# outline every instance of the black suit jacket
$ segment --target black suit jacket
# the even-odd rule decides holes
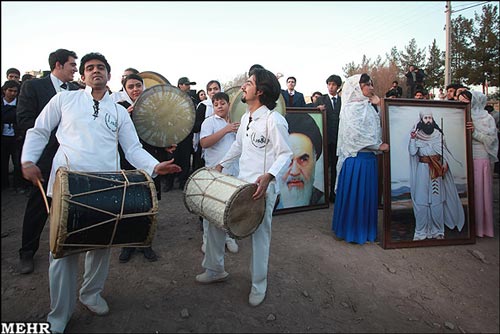
[[[36,119],[46,105],[55,94],[56,96],[56,91],[51,81],[50,74],[40,79],[35,79],[24,82],[21,87],[21,91],[18,98],[17,107],[17,126],[23,137],[25,136],[26,131],[34,126]],[[40,168],[42,173],[50,171],[52,160],[59,145],[55,137],[55,130],[54,130],[37,164]],[[80,87],[68,82],[69,90],[78,90]]]
[[[332,144],[337,142],[339,124],[339,120],[341,105],[341,97],[337,95],[337,102],[334,110],[332,102],[328,94],[325,95],[318,97],[314,105],[316,106],[321,105],[325,105],[326,110],[327,136],[328,144]]]
[[[295,92],[292,99],[292,103],[290,106],[289,99],[289,95],[288,90],[281,90],[281,93],[285,101],[286,107],[305,107],[306,105],[304,97],[302,93],[295,91]]]

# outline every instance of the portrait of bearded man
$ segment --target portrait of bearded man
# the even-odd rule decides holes
[[[465,216],[452,173],[449,167],[449,163],[452,159],[458,162],[449,150],[446,144],[443,133],[433,117],[432,111],[425,110],[420,112],[420,119],[411,132],[408,148],[410,156],[410,179],[411,195],[416,223],[413,240],[436,239],[445,239],[445,225],[450,229],[456,228],[461,231],[465,222]]]
[[[313,118],[309,114],[289,113],[285,116],[289,126],[289,143],[293,153],[292,161],[285,167],[284,172],[279,179],[280,185],[280,199],[276,209],[306,206],[324,203],[325,201],[324,192],[314,186],[317,162],[321,155],[323,140],[318,126]]]

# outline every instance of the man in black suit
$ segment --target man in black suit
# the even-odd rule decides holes
[[[342,79],[337,75],[330,75],[326,80],[328,93],[316,99],[315,105],[322,111],[326,111],[327,131],[328,155],[328,165],[330,169],[330,188],[329,199],[332,204],[335,200],[335,194],[334,189],[336,177],[337,152],[337,143],[339,123],[339,119],[341,107],[341,99],[338,95],[338,91],[342,84]]]
[[[49,55],[50,74],[40,79],[29,80],[22,85],[17,107],[17,123],[23,137],[28,129],[33,127],[36,119],[42,110],[52,97],[62,90],[79,90],[78,86],[72,84],[74,73],[78,71],[76,62],[77,56],[75,52],[64,49],[58,49]],[[39,247],[40,237],[48,217],[43,197],[39,189],[33,188],[26,206],[23,223],[22,238],[22,245],[19,250],[20,258],[20,273],[28,274],[34,271],[34,255]],[[55,129],[37,164],[43,175],[43,187],[46,192],[53,159],[59,145],[55,136]]]
[[[304,96],[303,94],[295,90],[296,81],[296,77],[290,76],[292,77],[288,77],[286,82],[287,84],[287,90],[281,90],[281,93],[285,101],[286,107],[305,107],[306,105],[305,101]]]

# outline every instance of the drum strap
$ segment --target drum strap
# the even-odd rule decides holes
[[[115,158],[116,164],[116,169],[117,171],[120,170],[119,157],[119,138],[118,133],[119,129],[118,125],[118,109],[116,105],[117,104],[114,104],[116,113],[116,154]]]

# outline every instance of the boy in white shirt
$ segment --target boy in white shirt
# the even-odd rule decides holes
[[[213,107],[214,113],[202,122],[200,134],[200,145],[204,150],[205,166],[209,168],[214,167],[220,162],[235,140],[236,134],[240,123],[231,123],[229,117],[229,108],[230,106],[229,97],[226,93],[218,92],[212,98]],[[203,219],[203,237],[202,252],[206,254],[205,258],[210,255],[205,253],[206,249],[208,230],[216,227],[211,224],[205,219]],[[238,252],[238,246],[235,240],[226,233],[226,245],[229,251],[233,253]],[[225,174],[236,176],[238,173],[238,165],[224,171]]]

